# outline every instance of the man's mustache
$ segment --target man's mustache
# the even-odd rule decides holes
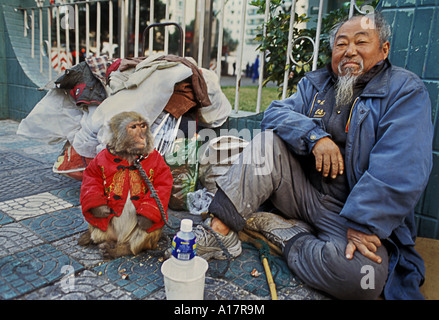
[[[347,59],[343,59],[339,64],[340,67],[342,67],[347,64],[351,63],[356,64],[360,66],[360,68],[363,68],[363,61],[361,60],[358,61],[356,60],[345,58]]]

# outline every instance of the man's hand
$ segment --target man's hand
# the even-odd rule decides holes
[[[369,235],[353,229],[349,228],[347,234],[348,243],[346,247],[345,254],[347,259],[353,259],[354,251],[357,250],[363,255],[373,261],[378,263],[382,263],[382,258],[375,254],[377,250],[377,248],[381,246],[381,242],[379,238],[375,235]]]
[[[337,145],[328,137],[324,137],[317,142],[314,146],[311,152],[314,154],[316,162],[316,168],[318,172],[322,172],[323,176],[327,178],[330,173],[331,178],[335,179],[339,173],[339,175],[343,174],[344,168],[344,163],[343,158],[339,149]]]

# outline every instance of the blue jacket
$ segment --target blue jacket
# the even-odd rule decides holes
[[[384,241],[390,253],[389,274],[384,291],[385,299],[423,299],[418,287],[424,282],[425,269],[423,260],[414,249],[416,234],[414,209],[428,181],[432,166],[432,150],[433,128],[431,118],[431,105],[428,93],[422,81],[414,73],[392,65],[370,80],[352,109],[345,153],[345,172],[348,180],[350,192],[340,215],[346,218],[346,226],[370,234],[374,234]],[[320,69],[309,73],[299,82],[296,93],[287,99],[273,102],[266,111],[261,126],[263,130],[271,129],[289,145],[290,150],[299,155],[308,155],[317,141],[322,137],[329,136],[321,119],[309,117],[320,95],[324,95],[330,80],[330,75],[326,69]]]

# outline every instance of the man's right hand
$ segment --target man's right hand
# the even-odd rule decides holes
[[[339,175],[343,174],[344,170],[344,162],[340,150],[336,144],[328,137],[324,137],[317,142],[312,149],[312,153],[314,154],[316,162],[316,168],[318,172],[322,172],[322,176],[326,177],[330,174],[331,178],[335,179],[339,173]]]
[[[111,209],[106,205],[102,205],[94,208],[91,208],[90,211],[93,216],[97,218],[107,218],[111,212]]]

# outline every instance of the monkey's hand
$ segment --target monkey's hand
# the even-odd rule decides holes
[[[139,227],[143,230],[147,230],[151,228],[153,224],[153,221],[143,216],[138,214],[137,217],[137,223]]]
[[[111,212],[111,209],[106,205],[103,205],[90,209],[91,214],[95,217],[98,218],[107,218]]]

